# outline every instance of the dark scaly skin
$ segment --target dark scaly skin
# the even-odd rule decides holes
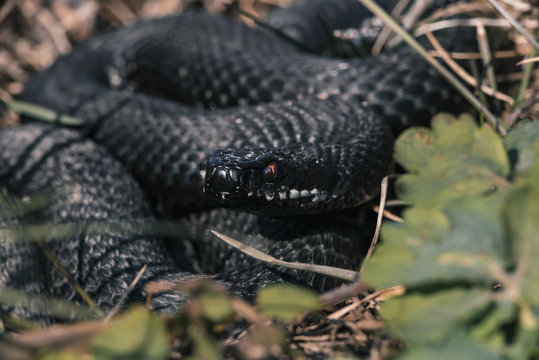
[[[231,285],[234,293],[250,298],[257,288],[266,284],[285,281],[309,285],[320,289],[334,287],[338,282],[333,279],[304,272],[285,270],[264,266],[218,242],[207,231],[208,227],[237,237],[263,251],[288,261],[314,262],[326,265],[352,268],[358,265],[363,245],[358,239],[357,228],[340,225],[337,219],[322,215],[314,224],[312,218],[288,219],[275,219],[218,209],[191,215],[180,221],[178,237],[167,242],[143,235],[133,236],[131,232],[104,232],[98,235],[86,232],[83,226],[105,220],[110,222],[121,221],[153,220],[151,209],[144,193],[122,166],[99,147],[70,130],[39,124],[29,124],[0,132],[0,146],[9,150],[0,154],[0,180],[13,198],[21,198],[44,191],[70,186],[75,190],[68,195],[54,197],[55,201],[43,209],[26,215],[29,223],[40,223],[44,221],[81,223],[76,235],[50,241],[46,245],[103,310],[108,311],[117,303],[136,273],[144,264],[149,265],[139,284],[130,294],[128,301],[145,301],[143,285],[152,280],[179,280],[191,277],[196,273],[218,273],[214,278]],[[5,240],[2,244],[2,256],[7,255],[4,270],[0,275],[0,283],[4,286],[46,296],[60,297],[81,302],[70,284],[46,258],[36,244],[30,241],[14,243]],[[52,322],[36,299],[35,308],[1,306],[1,311],[48,323]],[[176,310],[184,301],[182,296],[166,293],[153,297],[152,308],[169,312]],[[14,226],[14,220],[1,220],[5,225]]]
[[[332,6],[328,6],[328,0],[296,0],[291,3],[289,7],[275,10],[268,15],[268,23],[300,44],[307,51],[318,54],[324,54],[339,55],[339,44],[333,36],[332,31],[354,29],[362,39],[362,46],[366,49],[359,49],[361,53],[369,53],[372,46],[379,34],[380,29],[372,24],[372,13],[357,0],[338,0],[332,2]],[[426,10],[422,17],[426,17],[434,10],[452,4],[455,0],[432,0],[431,4]],[[385,11],[391,14],[396,4],[395,1],[387,0],[375,1]],[[400,14],[405,14],[414,2],[409,2]],[[357,50],[352,53],[357,55]],[[342,54],[345,58],[347,53]]]
[[[391,132],[381,119],[390,123],[395,133],[413,124],[425,123],[437,111],[458,111],[460,102],[443,80],[408,48],[402,47],[377,57],[350,61],[323,58],[299,51],[275,36],[228,19],[194,11],[175,16],[142,22],[95,38],[35,77],[25,90],[24,99],[82,118],[86,124],[81,133],[101,145],[95,145],[69,130],[56,130],[43,125],[27,125],[0,133],[2,148],[11,150],[1,153],[2,183],[16,198],[72,183],[88,190],[80,197],[60,198],[45,211],[30,215],[30,221],[82,221],[151,218],[156,209],[170,215],[208,207],[202,191],[202,176],[209,151],[215,148],[271,147],[312,141],[336,156],[332,162],[343,166],[330,173],[337,178],[347,171],[373,171],[361,185],[354,180],[357,195],[346,206],[355,204],[373,194],[377,183],[388,169],[391,151]],[[218,273],[215,277],[229,284],[234,292],[249,297],[260,285],[288,280],[322,289],[335,285],[334,281],[322,276],[266,266],[218,243],[206,230],[212,228],[250,243],[272,255],[291,261],[303,261],[356,269],[361,260],[361,243],[354,227],[343,226],[329,216],[272,219],[220,209],[191,215],[181,220],[185,232],[177,239],[162,243],[159,239],[105,234],[96,237],[85,234],[49,244],[54,253],[103,309],[110,309],[143,264],[151,264],[138,287],[131,295],[131,301],[144,298],[143,285],[152,279],[182,279],[199,272]],[[35,262],[38,255],[32,243],[8,244],[1,251],[15,261],[0,278],[1,286],[15,286],[36,293],[78,300],[73,290],[47,261],[39,261],[40,275],[52,273],[52,282],[29,273],[25,279],[18,278],[25,252]],[[172,294],[164,294],[154,300],[153,307],[173,311],[183,299]],[[342,142],[365,135],[358,154],[336,151]],[[350,115],[362,111],[375,114],[357,125],[350,122]],[[130,170],[147,191],[146,196],[117,160]],[[54,149],[51,153],[33,151],[43,141]],[[24,172],[26,167],[32,168],[21,183],[17,172]],[[64,137],[73,138],[76,145],[63,146]],[[153,201],[154,208],[145,200],[147,196]],[[118,160],[107,155],[102,146]],[[342,109],[355,108],[351,113]]]
[[[335,98],[343,103],[376,112],[397,132],[413,124],[425,124],[438,111],[457,111],[462,108],[461,101],[440,76],[406,46],[379,56],[350,61],[323,58],[299,51],[275,36],[227,18],[192,11],[180,15],[141,23],[92,40],[69,56],[59,59],[52,68],[38,75],[26,89],[24,97],[59,111],[80,116],[92,129],[91,136],[130,168],[137,178],[159,198],[164,190],[166,200],[172,199],[174,205],[190,209],[207,205],[201,192],[202,178],[200,171],[205,170],[207,153],[214,148],[246,148],[275,146],[308,141],[311,137],[320,146],[352,138],[348,135],[358,129],[344,116],[327,121],[318,119],[318,112],[332,113],[339,108],[320,100]],[[372,193],[372,183],[378,181],[387,168],[391,149],[382,145],[385,150],[377,167],[376,176],[365,187],[367,192]],[[143,90],[166,96],[184,103],[160,100],[133,91],[137,86]],[[208,112],[195,112],[184,104],[210,108],[224,107],[233,108]],[[367,137],[365,148],[376,146],[384,137]],[[343,163],[338,178],[345,169],[361,169],[360,163]],[[254,108],[237,109],[236,105],[258,104]],[[285,100],[300,101],[290,105]],[[362,126],[376,122],[370,119]],[[158,41],[167,36],[168,42]]]
[[[54,201],[45,207],[25,215],[26,221],[33,223],[50,222],[54,223],[69,222],[84,224],[99,221],[129,220],[144,218],[151,222],[152,212],[145,194],[133,178],[126,172],[124,167],[98,146],[78,134],[68,130],[39,124],[28,124],[0,132],[0,146],[3,150],[0,159],[0,181],[14,198],[71,187],[72,191],[67,195],[54,196]],[[109,310],[117,303],[136,273],[147,263],[149,269],[144,273],[145,282],[154,279],[173,279],[193,273],[187,260],[187,252],[175,261],[186,264],[181,271],[169,256],[161,240],[149,237],[135,237],[118,232],[101,235],[90,235],[81,227],[70,237],[50,240],[47,245],[77,282],[83,285],[86,292],[104,309]],[[29,241],[13,242],[2,242],[3,271],[0,275],[0,285],[49,296],[77,299],[74,289],[65,278],[44,255],[35,242]],[[143,301],[141,289],[136,289],[131,300]],[[32,309],[16,309],[15,314],[32,314]],[[168,304],[180,304],[180,299],[176,298]],[[161,299],[156,299],[155,306],[159,306]]]
[[[267,20],[270,25],[279,30],[299,43],[308,51],[319,54],[326,53],[331,53],[335,45],[335,39],[332,38],[331,30],[342,30],[350,28],[362,29],[362,23],[368,21],[372,16],[369,10],[362,5],[359,1],[353,0],[342,0],[334,1],[334,5],[330,7],[327,6],[327,0],[299,0],[291,3],[289,7],[272,11],[269,15]],[[395,5],[394,1],[380,1],[379,4],[386,12],[390,12]],[[372,34],[376,32],[371,27],[368,31]],[[357,19],[365,19],[360,21]]]

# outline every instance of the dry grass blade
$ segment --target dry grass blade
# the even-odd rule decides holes
[[[252,306],[242,299],[236,297],[232,299],[232,305],[236,313],[245,319],[252,324],[257,324],[255,325],[261,326],[269,320],[261,314]]]
[[[392,18],[378,5],[373,0],[358,0],[366,7],[377,16],[381,18],[384,23],[391,27],[391,29],[395,32],[411,47],[438,72],[478,111],[482,113],[494,129],[495,128],[500,134],[505,135],[506,129],[500,124],[495,116],[451,73],[445,68],[434,58],[408,33]]]
[[[49,35],[56,50],[60,54],[65,54],[71,50],[71,44],[67,36],[61,23],[59,23],[55,16],[47,9],[41,9],[36,15],[36,19],[37,21]]]
[[[437,20],[437,19],[446,18],[460,14],[470,13],[476,11],[484,11],[489,9],[489,6],[483,2],[479,1],[476,1],[468,3],[462,2],[458,2],[451,5],[447,7],[436,10],[431,15],[421,21],[425,24],[431,23]]]
[[[405,293],[405,287],[401,285],[396,286],[380,290],[377,291],[367,296],[363,299],[362,298],[362,302],[365,302],[373,300],[386,300],[393,297],[399,296]]]
[[[0,24],[1,24],[8,14],[12,11],[15,6],[17,2],[17,0],[8,0],[0,9]]]
[[[391,212],[386,209],[385,208],[382,212],[383,217],[396,222],[403,222],[403,219],[395,214]],[[374,207],[373,205],[373,211],[375,211],[377,213],[381,212],[380,211],[380,207],[379,205],[375,205]],[[388,206],[386,200],[386,207]]]
[[[536,62],[539,62],[539,57],[533,57],[531,58],[525,59],[518,62],[515,64],[518,66],[525,64]]]
[[[121,306],[126,298],[140,280],[143,274],[146,270],[147,268],[147,264],[145,264],[137,274],[131,283],[128,288],[120,298],[113,309],[106,317],[103,322],[109,322],[119,311],[121,307]]]
[[[534,62],[531,62],[524,64],[524,68],[523,75],[518,92],[515,98],[515,108],[516,106],[515,112],[520,107],[526,102],[526,94],[532,80],[533,70],[534,66]],[[538,51],[533,47],[531,53],[528,58],[532,58],[536,56]],[[535,95],[528,97],[528,100],[535,101]]]
[[[367,261],[371,256],[378,241],[381,226],[382,222],[385,205],[386,199],[387,198],[388,180],[389,176],[385,176],[382,180],[381,185],[381,189],[379,209],[377,218],[377,222],[375,232],[369,248],[368,252],[364,261]]]
[[[528,11],[530,10],[532,6],[531,1],[530,2],[515,0],[501,0],[501,2],[505,3],[512,6],[515,10],[523,12]]]
[[[103,312],[80,285],[60,262],[56,257],[49,249],[46,243],[38,236],[34,236],[33,239],[38,245],[46,256],[54,265],[79,294],[89,306],[92,309],[101,316],[103,316]],[[5,206],[8,211],[16,217],[21,224],[28,224],[28,222],[24,216],[24,215],[17,211],[17,209],[12,206],[10,201],[0,192],[0,202]]]
[[[539,50],[539,43],[515,20],[511,16],[496,0],[488,0],[491,5],[506,19],[508,23],[516,29],[536,50]]]
[[[351,311],[357,308],[361,305],[361,301],[359,299],[355,298],[353,300],[352,298],[352,303],[332,313],[327,316],[328,319],[339,319]]]
[[[379,54],[382,50],[384,45],[388,39],[391,34],[391,29],[386,25],[384,25],[380,33],[373,46],[371,51],[373,55]],[[393,9],[391,15],[397,18],[401,14],[405,7],[409,4],[410,0],[399,0]]]
[[[328,266],[294,262],[288,262],[274,258],[256,249],[218,232],[214,230],[210,230],[213,234],[230,245],[248,255],[254,258],[269,264],[276,265],[299,270],[303,270],[321,274],[349,281],[354,281],[359,277],[359,273],[355,271],[344,269]]]
[[[424,34],[424,28],[426,27],[433,32],[445,29],[457,27],[461,26],[474,27],[481,25],[489,27],[510,28],[510,25],[503,19],[477,18],[472,18],[470,19],[451,19],[441,20],[433,23],[425,24],[418,28],[414,33],[415,36],[419,36]]]
[[[324,293],[320,297],[321,303],[325,306],[339,303],[354,296],[356,296],[368,289],[362,282],[356,282],[346,286],[334,289]]]
[[[478,60],[482,59],[481,53],[467,52],[446,52],[451,59],[458,60]],[[503,50],[499,51],[495,51],[492,56],[497,59],[508,58],[514,58],[518,56],[518,53],[514,50]],[[437,50],[433,50],[429,53],[436,57],[443,57]],[[426,34],[426,30],[424,33]]]
[[[410,205],[409,203],[399,199],[392,199],[386,201],[386,207],[407,206]]]
[[[492,62],[492,56],[485,27],[482,24],[477,27],[477,38],[482,59],[483,65],[486,69],[487,73],[487,76],[490,86],[494,92],[497,92],[496,76],[494,70]]]
[[[432,33],[429,28],[425,28],[424,31],[426,36],[439,55],[449,67],[465,81],[465,82],[474,87],[478,86],[477,80],[470,74],[465,70],[455,61],[454,61],[437,40]],[[492,88],[484,84],[479,87],[485,94],[492,96],[511,105],[515,104],[513,98],[507,95],[500,92],[496,91]]]

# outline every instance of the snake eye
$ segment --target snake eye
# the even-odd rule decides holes
[[[277,166],[274,162],[270,162],[264,167],[263,171],[263,175],[264,181],[269,182],[274,182],[277,176]]]

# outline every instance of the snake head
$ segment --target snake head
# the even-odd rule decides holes
[[[327,168],[327,163],[323,168],[319,159],[320,154],[311,152],[300,145],[297,149],[288,149],[284,152],[280,149],[230,150],[214,150],[209,154],[204,184],[204,191],[207,198],[221,206],[268,216],[279,216],[322,212],[331,210],[331,201],[339,195],[325,189],[337,189],[336,182],[336,174]]]

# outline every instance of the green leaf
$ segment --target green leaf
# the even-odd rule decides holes
[[[480,286],[487,286],[495,280],[489,269],[493,266],[503,267],[506,262],[506,254],[504,242],[504,229],[498,218],[502,208],[504,196],[496,194],[481,197],[462,199],[449,203],[443,211],[433,208],[412,207],[404,212],[404,223],[389,223],[383,226],[381,234],[385,244],[378,247],[376,253],[363,267],[362,279],[367,283],[379,287],[386,287],[404,284],[409,290],[417,288],[430,289],[457,284],[474,284]]]
[[[47,351],[44,355],[39,357],[38,359],[41,360],[78,360],[82,357],[81,356],[80,354],[74,351],[70,350],[63,350],[61,351],[57,350],[53,350],[51,351]]]
[[[404,132],[397,141],[395,147],[395,159],[410,172],[402,176],[398,181],[399,197],[406,202],[416,204],[423,207],[443,207],[447,202],[487,192],[494,188],[503,188],[507,186],[506,178],[509,174],[509,162],[501,141],[494,131],[488,128],[479,128],[469,116],[462,116],[459,120],[446,114],[433,119],[432,130],[421,128],[411,128]]]
[[[430,294],[415,293],[405,296],[390,299],[384,304],[383,311],[384,318],[397,335],[403,339],[412,347],[421,344],[432,346],[439,346],[452,337],[454,333],[460,331],[463,323],[471,324],[480,313],[485,311],[491,301],[488,290],[457,288],[453,288],[448,290],[440,291]]]
[[[170,350],[170,345],[167,338],[164,319],[160,318],[141,307],[132,307],[124,313],[111,321],[109,329],[95,337],[92,342],[91,350],[96,359],[166,359]]]
[[[413,347],[396,358],[400,360],[430,360],[434,359],[439,360],[452,360],[456,359],[463,360],[475,360],[479,359],[484,360],[504,360],[505,358],[479,343],[474,341],[468,337],[461,333],[456,333],[443,344],[439,346],[429,346]]]
[[[234,312],[232,305],[231,298],[228,294],[208,291],[204,291],[196,297],[200,303],[201,309],[205,318],[211,321],[216,322],[223,321],[232,316]]]
[[[524,172],[532,166],[536,158],[534,151],[534,145],[539,137],[539,127],[534,122],[522,122],[504,138],[504,144],[507,150],[511,164],[516,171],[520,173]]]
[[[409,172],[398,180],[400,198],[411,204],[403,213],[404,223],[384,223],[381,232],[383,242],[363,267],[362,280],[374,287],[404,285],[406,292],[402,297],[389,299],[382,307],[383,315],[392,330],[407,342],[408,349],[401,357],[413,359],[454,358],[531,359],[539,353],[539,261],[539,225],[537,218],[539,211],[539,122],[522,124],[503,140],[490,129],[478,127],[468,115],[459,118],[440,116],[433,120],[432,129],[418,128],[408,130],[397,140],[395,157]]]
[[[299,288],[288,284],[277,284],[268,286],[258,291],[256,300],[259,310],[265,315],[284,321],[291,321],[301,314],[319,309],[321,304],[318,294],[311,290],[303,288]]]
[[[213,338],[208,332],[202,324],[197,322],[192,322],[188,328],[188,332],[194,343],[194,349],[192,355],[188,357],[188,359],[197,360],[218,360],[223,358],[217,344]]]
[[[523,297],[521,301],[527,303],[530,308],[539,310],[539,261],[539,227],[537,222],[539,211],[539,139],[534,144],[535,159],[534,163],[524,176],[516,180],[515,187],[507,202],[504,213],[504,219],[513,248],[512,253],[514,257],[513,262],[516,267],[515,273],[517,276],[516,280],[520,282]],[[539,322],[537,310],[535,313],[523,314],[523,326],[529,329],[537,329]]]

